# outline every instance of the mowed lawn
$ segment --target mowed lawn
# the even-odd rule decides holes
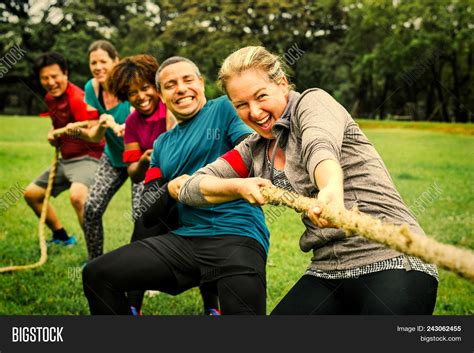
[[[427,234],[443,242],[474,249],[474,185],[474,138],[469,134],[459,133],[458,129],[446,132],[433,131],[423,125],[400,129],[392,126],[388,129],[381,123],[364,130],[383,158],[404,200],[412,209]],[[52,163],[53,150],[46,141],[46,135],[51,123],[46,119],[38,118],[0,117],[0,195],[2,202],[0,212],[0,266],[35,262],[39,257],[38,234],[38,220],[22,198],[20,191]],[[80,264],[88,258],[84,239],[66,192],[51,201],[67,230],[79,237],[79,244],[72,248],[53,248],[49,250],[48,262],[40,269],[0,274],[0,315],[88,315],[88,306],[82,291]],[[272,219],[269,225],[271,232],[271,247],[268,260],[267,275],[268,313],[272,309],[303,273],[311,257],[311,253],[303,253],[299,250],[298,241],[303,228],[299,215],[289,209],[281,209],[281,215]],[[474,315],[474,284],[444,270],[440,270],[440,282],[435,314],[444,315]],[[126,216],[130,209],[130,182],[126,183],[113,199],[104,217],[105,233],[105,250],[109,251],[129,242],[132,226]],[[175,297],[164,294],[145,298],[144,315],[196,315],[201,313],[201,300],[197,288]]]

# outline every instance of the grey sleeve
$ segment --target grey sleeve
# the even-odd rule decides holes
[[[301,135],[302,145],[302,157],[306,164],[306,168],[308,172],[312,182],[316,185],[314,178],[314,172],[319,163],[328,159],[335,160],[340,162],[341,158],[341,152],[344,134],[349,115],[347,111],[331,96],[326,92],[322,90],[309,91],[301,97],[295,111]]]
[[[246,139],[237,146],[235,148],[213,162],[198,170],[185,182],[180,191],[179,198],[180,202],[187,205],[197,207],[202,207],[212,205],[205,199],[200,190],[200,184],[202,179],[209,175],[221,178],[231,178],[248,177],[248,172],[251,168],[250,147]],[[247,174],[244,173],[245,169],[247,170]]]

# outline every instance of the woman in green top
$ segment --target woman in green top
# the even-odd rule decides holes
[[[103,254],[103,230],[102,217],[111,199],[128,178],[127,168],[121,157],[124,151],[123,132],[125,121],[131,111],[131,107],[128,101],[121,102],[113,95],[107,92],[105,85],[107,75],[119,61],[118,54],[115,48],[109,41],[100,40],[91,44],[88,53],[88,57],[90,68],[93,78],[85,84],[85,99],[87,104],[98,111],[100,115],[100,124],[109,127],[105,130],[106,146],[98,167],[84,210],[84,231],[90,260]],[[139,205],[139,197],[143,185],[132,183],[132,215]]]

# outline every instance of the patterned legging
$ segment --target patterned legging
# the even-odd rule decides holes
[[[84,207],[84,233],[89,257],[89,261],[103,254],[104,232],[102,218],[110,201],[114,195],[126,181],[128,177],[127,168],[116,168],[112,166],[109,159],[104,152],[100,160],[98,168],[95,175],[94,182],[90,189],[88,197]],[[132,217],[136,220],[136,213],[140,205],[140,196],[143,190],[143,182],[139,183],[132,183]]]

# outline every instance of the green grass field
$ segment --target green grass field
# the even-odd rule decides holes
[[[458,126],[454,130],[447,127],[433,129],[425,123],[406,127],[402,122],[398,128],[391,123],[377,122],[376,126],[363,128],[382,156],[405,202],[412,207],[426,233],[438,240],[443,242],[474,249],[474,188],[473,184],[474,158],[474,138]],[[2,200],[0,219],[0,266],[35,262],[39,256],[38,235],[38,221],[21,196],[20,190],[25,187],[52,163],[53,150],[46,141],[46,133],[50,125],[48,119],[9,117],[0,117],[0,196]],[[48,262],[41,268],[34,270],[0,274],[0,315],[88,315],[88,307],[82,289],[80,265],[87,257],[84,239],[68,198],[68,192],[51,201],[66,228],[79,237],[79,244],[72,248],[50,248]],[[269,313],[282,297],[303,273],[312,254],[299,251],[298,240],[303,229],[298,213],[285,209],[280,217],[269,225],[272,240],[267,269],[268,294],[267,307]],[[474,284],[440,269],[440,282],[435,314],[442,315],[474,315]],[[130,186],[129,181],[113,199],[104,217],[105,233],[105,250],[109,251],[129,242],[132,226],[124,215],[130,209]],[[145,299],[144,314],[193,315],[202,313],[200,297],[197,288],[175,297],[161,293],[154,297]],[[472,131],[472,124],[465,129]]]

